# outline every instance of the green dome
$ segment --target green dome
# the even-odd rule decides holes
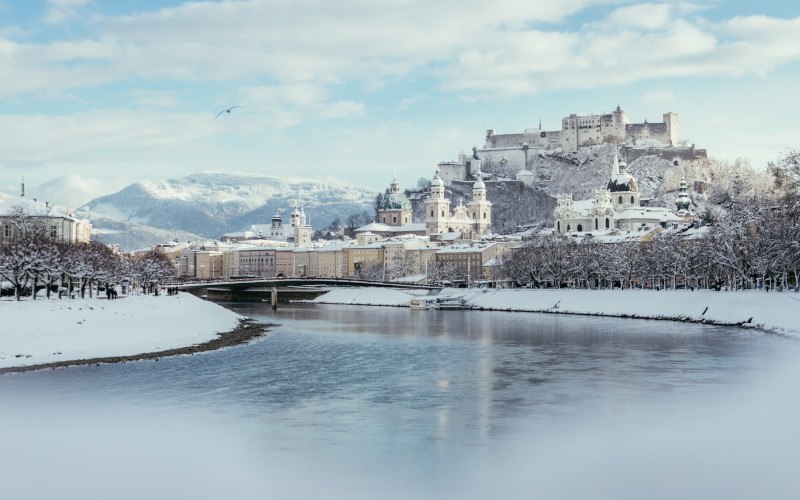
[[[410,202],[406,196],[401,193],[388,193],[383,195],[379,206],[379,210],[398,210],[411,211],[412,207]]]

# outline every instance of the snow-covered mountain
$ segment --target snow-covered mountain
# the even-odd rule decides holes
[[[238,173],[202,173],[181,178],[158,181],[141,181],[130,185],[114,194],[94,199],[79,209],[76,215],[89,219],[105,241],[112,242],[114,231],[122,230],[115,221],[173,231],[183,231],[215,240],[227,232],[243,231],[253,224],[269,224],[276,209],[282,214],[285,225],[289,223],[289,215],[296,202],[303,205],[310,224],[316,229],[327,227],[337,217],[343,222],[351,214],[370,211],[377,192],[366,188],[356,187],[339,182]]]

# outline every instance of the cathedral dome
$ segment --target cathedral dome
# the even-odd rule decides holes
[[[379,210],[398,210],[411,211],[412,207],[410,202],[404,194],[397,192],[392,192],[383,195],[379,206]]]

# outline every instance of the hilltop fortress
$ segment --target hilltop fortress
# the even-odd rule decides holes
[[[497,135],[494,130],[487,130],[485,149],[520,147],[526,144],[530,147],[549,151],[559,149],[565,152],[577,151],[579,147],[600,144],[605,142],[619,144],[631,141],[650,139],[658,141],[670,146],[678,146],[679,136],[678,114],[670,112],[663,114],[663,121],[659,123],[648,123],[646,119],[642,124],[632,124],[624,111],[618,106],[613,112],[593,115],[572,114],[562,119],[562,128],[556,131],[543,131],[541,120],[538,129],[527,129],[521,134],[507,134]]]
[[[624,110],[618,106],[613,112],[589,115],[571,114],[561,120],[561,129],[548,131],[543,128],[540,118],[539,128],[527,129],[522,134],[497,134],[494,129],[487,130],[485,143],[481,149],[473,147],[472,155],[459,154],[458,161],[438,163],[442,178],[448,186],[452,181],[470,180],[479,169],[498,178],[521,180],[529,184],[539,179],[542,175],[536,175],[538,159],[551,154],[569,155],[578,153],[581,148],[608,143],[621,145],[621,154],[630,162],[641,156],[659,156],[667,160],[690,160],[706,157],[706,151],[691,145],[682,145],[679,136],[679,119],[677,113],[664,113],[660,123],[631,123]]]

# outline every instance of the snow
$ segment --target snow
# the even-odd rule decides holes
[[[411,299],[427,293],[425,290],[418,291],[369,287],[371,288],[336,288],[312,301],[316,303],[347,304],[406,307],[410,305]]]
[[[800,294],[786,292],[682,290],[587,290],[559,289],[547,290],[511,289],[444,289],[438,297],[463,297],[465,306],[477,309],[540,312],[673,320],[735,325],[739,324],[768,332],[796,336],[800,336]],[[376,289],[340,289],[318,297],[314,302],[325,303],[397,306],[409,306],[412,299],[419,296],[419,292],[411,291]]]
[[[4,326],[0,330],[0,368],[15,366],[27,366],[53,362],[113,356],[133,355],[189,346],[215,339],[216,334],[233,330],[242,317],[218,305],[185,293],[174,296],[133,295],[110,301],[103,299],[59,299],[55,295],[49,300],[0,300]]]

